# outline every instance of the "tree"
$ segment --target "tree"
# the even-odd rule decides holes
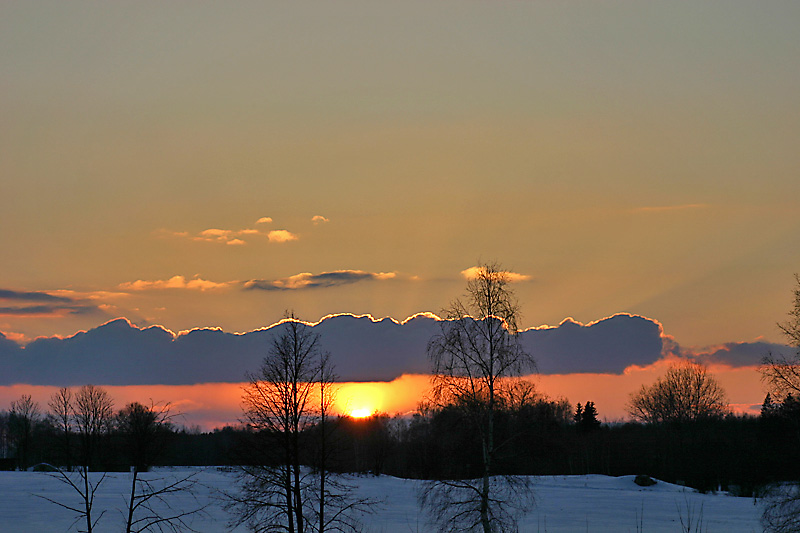
[[[800,486],[796,483],[786,483],[770,486],[763,497],[764,509],[762,513],[761,522],[765,532],[772,533],[794,533],[800,530]]]
[[[601,424],[597,417],[598,413],[593,401],[588,401],[583,408],[578,403],[574,417],[576,424],[581,431],[587,432],[599,428]]]
[[[762,361],[761,370],[762,380],[769,386],[771,395],[769,405],[765,402],[766,412],[762,407],[762,414],[779,415],[782,419],[796,422],[800,408],[796,397],[800,396],[800,274],[795,274],[796,285],[793,291],[793,305],[788,314],[788,320],[776,324],[788,343],[794,350],[794,354],[768,354]],[[800,485],[794,484],[773,486],[767,497],[762,519],[765,531],[782,533],[792,531],[797,531],[800,526]],[[800,442],[800,432],[795,428],[794,434]],[[777,407],[771,401],[776,398],[781,402]]]
[[[142,479],[139,474],[148,470],[162,454],[171,432],[170,409],[169,404],[159,407],[154,405],[146,406],[138,402],[132,402],[120,411],[116,417],[116,428],[123,441],[124,453],[131,466],[131,486],[126,517],[125,533],[135,533],[156,529],[160,531],[174,531],[191,530],[186,520],[190,516],[202,511],[204,507],[186,511],[182,510],[173,510],[168,503],[168,496],[181,492],[191,492],[195,484],[194,477],[196,473],[174,478]],[[163,504],[160,510],[156,503]]]
[[[535,367],[534,358],[521,347],[518,336],[519,305],[510,287],[511,275],[496,263],[484,263],[471,271],[464,300],[456,299],[443,313],[440,332],[430,339],[427,350],[432,366],[432,403],[440,407],[454,407],[466,415],[464,419],[471,422],[480,442],[479,455],[474,462],[480,465],[480,479],[459,479],[437,480],[427,484],[419,499],[441,531],[465,531],[480,527],[485,533],[515,529],[517,515],[529,507],[531,492],[524,478],[496,476],[495,461],[499,446],[495,439],[495,418],[513,387],[508,386],[509,379]]]
[[[257,373],[249,374],[243,397],[243,419],[251,432],[247,454],[240,472],[240,491],[229,495],[229,509],[236,515],[231,524],[240,525],[245,524],[255,531],[282,531],[290,533],[302,533],[306,531],[355,531],[358,525],[355,517],[369,502],[349,499],[348,494],[330,491],[338,485],[324,466],[328,450],[322,442],[323,459],[316,471],[303,467],[314,457],[309,448],[309,431],[317,427],[320,420],[326,421],[331,404],[332,369],[327,354],[323,352],[319,335],[288,312],[280,333],[274,336],[269,351]]]
[[[62,436],[61,446],[62,463],[68,471],[72,471],[72,449],[73,415],[73,393],[68,387],[63,387],[51,395],[48,405],[50,409],[49,414],[54,426],[61,432]]]
[[[643,385],[637,393],[632,394],[628,407],[628,412],[633,418],[650,423],[675,422],[686,422],[723,417],[727,410],[727,403],[725,393],[714,377],[709,374],[705,366],[691,362],[684,362],[670,368],[663,378],[658,378],[654,384],[649,386]]]
[[[113,422],[113,401],[105,389],[89,384],[81,387],[75,395],[73,405],[73,419],[79,439],[79,452],[78,459],[84,468],[89,469],[94,468],[99,459],[100,441],[111,429]]]
[[[794,348],[794,353],[790,355],[780,354],[769,354],[763,358],[760,370],[762,375],[762,380],[769,386],[774,397],[781,399],[790,393],[800,394],[800,274],[795,274],[796,286],[793,292],[794,301],[792,309],[788,313],[789,318],[785,322],[777,323],[778,327],[790,346]]]
[[[17,461],[19,468],[24,470],[29,466],[29,462],[32,443],[33,428],[40,418],[40,411],[38,403],[33,401],[30,395],[23,395],[19,399],[11,402],[11,406],[9,418],[9,424],[11,439],[15,448]]]
[[[78,493],[81,499],[82,506],[73,506],[42,496],[46,500],[76,513],[78,520],[85,520],[86,533],[91,533],[104,512],[94,518],[92,513],[96,492],[105,479],[106,473],[92,481],[90,473],[97,465],[101,438],[111,429],[113,418],[113,401],[105,389],[92,385],[84,385],[75,395],[72,404],[72,422],[78,435],[78,459],[77,477],[60,468],[54,476]]]

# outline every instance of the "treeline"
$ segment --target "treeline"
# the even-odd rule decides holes
[[[495,422],[495,439],[499,444],[495,464],[496,474],[551,475],[599,474],[612,475],[643,474],[706,491],[729,490],[746,495],[771,482],[800,479],[800,401],[789,395],[783,402],[773,403],[768,396],[760,416],[734,416],[678,423],[599,423],[593,402],[574,408],[567,402],[539,397],[517,407],[500,410]],[[480,454],[480,440],[459,408],[428,409],[407,417],[378,414],[365,418],[333,417],[325,422],[330,450],[327,468],[334,471],[425,479],[453,479],[479,476],[481,466],[473,459]],[[8,411],[0,411],[0,464],[4,469],[27,468],[45,463],[65,467],[78,460],[78,431],[70,437],[53,412],[43,412],[25,395]],[[245,427],[227,427],[206,432],[165,424],[160,427],[162,452],[153,458],[152,465],[247,465],[252,441],[266,436]],[[106,429],[97,435],[94,470],[129,470],[130,431],[122,423],[132,410],[130,405],[108,417]],[[312,444],[321,430],[318,423],[303,432],[302,438]],[[313,452],[302,458],[306,465],[314,467]],[[313,444],[301,448],[313,451]]]

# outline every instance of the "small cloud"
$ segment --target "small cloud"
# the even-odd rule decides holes
[[[237,230],[233,230],[217,228],[210,228],[202,231],[195,235],[185,232],[174,232],[163,230],[159,234],[167,236],[186,238],[194,241],[201,242],[217,243],[238,246],[246,245],[249,242],[244,238],[249,237],[266,237],[269,242],[276,243],[286,242],[299,239],[299,237],[287,230],[283,229],[268,231],[262,231],[256,228],[246,228]],[[272,223],[271,217],[262,217],[255,224],[261,224]]]
[[[177,289],[202,291],[223,289],[236,282],[224,282],[220,283],[202,279],[197,277],[187,280],[184,276],[178,275],[166,280],[151,280],[153,281],[140,280],[120,284],[119,288],[123,290],[136,291]]]
[[[339,270],[330,272],[323,272],[318,274],[302,273],[287,277],[274,280],[250,280],[243,285],[247,289],[255,289],[273,291],[278,291],[333,287],[351,284],[362,281],[377,280],[388,280],[397,277],[394,272],[383,272],[375,273],[358,270]]]
[[[508,271],[503,271],[508,281],[513,283],[518,282],[528,281],[532,279],[532,276]],[[474,266],[461,271],[461,275],[465,278],[469,280],[477,278],[483,267]]]
[[[325,223],[329,222],[329,219],[321,215],[316,215],[311,218],[312,222],[316,225],[321,223]]]
[[[641,207],[633,209],[633,213],[653,213],[670,212],[691,210],[708,208],[709,204],[701,204],[689,204],[666,206],[651,206]]]
[[[270,242],[280,243],[297,240],[298,236],[284,229],[278,230],[273,230],[268,233],[268,238]]]
[[[8,300],[32,302],[72,302],[73,298],[52,295],[46,292],[36,291],[17,291],[5,289],[0,289],[0,299],[4,300]]]
[[[124,298],[129,296],[129,294],[123,292],[101,291],[89,291],[81,292],[72,290],[61,289],[52,291],[53,294],[67,298],[72,301],[83,300],[108,300],[118,298]]]
[[[8,331],[2,331],[0,335],[20,345],[23,345],[29,342],[32,339],[28,337],[25,334]]]
[[[0,316],[31,317],[61,317],[69,315],[84,315],[104,311],[103,306],[95,302],[99,300],[104,300],[127,296],[126,294],[105,291],[81,292],[71,290],[35,291],[19,291],[4,289],[0,289],[0,301],[5,301],[10,304],[0,307]]]
[[[203,231],[199,234],[203,237],[214,238],[226,237],[233,233],[231,230],[228,230],[212,228]]]
[[[15,307],[0,307],[0,316],[29,317],[60,317],[68,315],[84,315],[99,311],[97,306],[77,304],[73,305],[42,305]]]
[[[196,241],[209,242],[215,242],[226,243],[233,239],[238,232],[236,232],[229,230],[215,228],[211,228],[202,231],[192,239]]]

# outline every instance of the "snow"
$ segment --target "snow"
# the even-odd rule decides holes
[[[681,520],[702,520],[702,527],[693,530],[712,532],[760,532],[759,517],[762,508],[751,498],[739,498],[723,494],[700,494],[686,488],[662,482],[650,487],[640,487],[633,482],[634,476],[613,477],[597,475],[582,476],[550,476],[534,478],[537,505],[524,519],[519,530],[523,532],[637,532],[637,526],[644,532],[682,532]],[[70,505],[80,505],[79,496],[65,484],[44,472],[0,472],[0,530],[10,533],[60,531],[78,531],[74,514],[37,496],[42,496]],[[374,513],[363,517],[367,533],[422,532],[430,530],[417,506],[415,495],[420,482],[383,476],[353,477],[359,496],[381,500]],[[233,475],[221,468],[201,469],[196,478],[201,485],[194,495],[175,494],[170,501],[174,508],[191,509],[200,504],[208,504],[205,515],[193,516],[192,527],[201,532],[226,532],[227,515],[221,505],[221,492],[234,488]],[[126,473],[109,473],[97,493],[94,513],[105,511],[97,530],[121,530],[124,523],[125,494],[130,484],[130,475]],[[151,480],[185,477],[192,469],[173,468],[142,474]],[[92,474],[92,480],[98,480],[101,474]],[[246,528],[236,528],[235,532],[243,532]]]

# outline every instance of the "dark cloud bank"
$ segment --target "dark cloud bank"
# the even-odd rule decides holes
[[[138,328],[122,318],[68,338],[40,338],[23,347],[0,334],[0,385],[19,383],[64,386],[92,383],[109,385],[166,384],[172,385],[211,382],[239,382],[245,380],[245,372],[257,370],[275,334],[281,331],[282,325],[243,334],[233,334],[211,329],[200,329],[176,336],[160,327]],[[779,352],[786,347],[763,343],[729,344],[710,351],[693,353],[664,338],[659,323],[646,318],[620,314],[586,326],[567,319],[558,327],[527,330],[521,334],[523,344],[536,357],[539,372],[545,374],[577,373],[621,373],[628,365],[650,365],[667,353],[741,366],[756,364],[768,351]],[[439,329],[438,320],[421,314],[401,324],[388,319],[375,321],[368,317],[342,315],[326,318],[313,328],[321,336],[324,348],[332,354],[341,381],[389,381],[405,373],[426,373],[429,369],[426,353],[427,342]]]

